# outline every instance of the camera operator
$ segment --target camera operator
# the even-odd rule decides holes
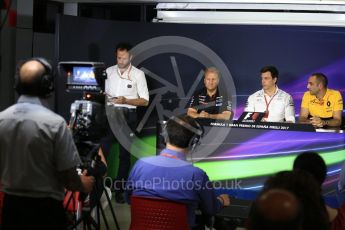
[[[54,113],[44,106],[45,100],[53,90],[53,77],[51,65],[44,58],[31,58],[18,67],[16,78],[16,89],[20,96],[18,102],[0,113],[0,175],[4,193],[3,218],[2,229],[54,229],[58,230],[66,229],[66,221],[63,205],[64,187],[70,190],[79,190],[85,192],[91,192],[95,179],[91,176],[86,176],[86,172],[79,176],[76,171],[76,166],[81,162],[70,131],[62,117]]]
[[[117,65],[111,66],[106,70],[108,78],[105,82],[105,89],[108,99],[113,105],[114,113],[122,113],[126,120],[128,126],[133,130],[135,130],[137,122],[137,117],[136,110],[137,106],[148,106],[149,95],[144,72],[135,67],[131,64],[132,54],[130,53],[131,45],[126,43],[121,43],[117,45],[116,50]],[[116,189],[115,198],[116,202],[120,203],[124,203],[123,190],[124,192],[124,181],[127,179],[130,167],[130,153],[119,142],[119,167],[117,177],[115,181],[114,188]],[[101,148],[104,154],[108,157],[110,150],[110,148],[115,138],[110,129],[108,136],[103,139]]]

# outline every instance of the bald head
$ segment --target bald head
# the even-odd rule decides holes
[[[299,203],[295,196],[291,193],[285,190],[281,189],[273,189],[266,191],[259,196],[255,202],[254,214],[252,213],[251,221],[252,229],[268,229],[266,230],[275,229],[299,229],[301,224],[300,217],[300,210]]]
[[[298,203],[296,197],[291,193],[287,191],[280,189],[272,189],[262,194],[257,201],[257,206],[259,211],[264,214],[266,219],[277,221],[283,221],[294,218],[298,211]]]
[[[35,60],[31,60],[26,62],[20,67],[19,73],[20,81],[23,83],[29,83],[33,81],[35,81],[42,76],[45,71],[45,68],[39,61]]]
[[[21,95],[22,94],[31,96],[46,97],[50,94],[46,92],[51,90],[50,89],[48,90],[45,88],[50,87],[50,81],[48,82],[42,80],[42,76],[45,75],[46,71],[46,67],[38,60],[32,59],[25,62],[19,67],[18,74],[18,78],[16,82],[16,88],[17,92]],[[42,61],[46,61],[44,60],[42,59]],[[47,61],[48,64],[50,65]]]

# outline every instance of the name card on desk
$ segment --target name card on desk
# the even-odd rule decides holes
[[[201,125],[215,127],[224,127],[235,128],[256,129],[277,130],[293,131],[297,131],[314,132],[316,131],[314,127],[310,124],[300,124],[292,123],[270,122],[260,122],[252,123],[236,121],[224,121],[220,120],[204,119],[198,119],[198,121]]]

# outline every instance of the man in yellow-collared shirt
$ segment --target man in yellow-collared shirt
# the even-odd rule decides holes
[[[314,126],[318,128],[325,127],[325,126],[332,127],[338,127],[341,125],[342,119],[343,102],[342,97],[339,91],[326,88],[328,84],[328,79],[324,74],[320,73],[315,73],[310,76],[307,87],[309,91],[305,92],[302,101],[299,121],[302,123],[310,123]]]

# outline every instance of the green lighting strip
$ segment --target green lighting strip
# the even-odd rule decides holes
[[[287,156],[282,156],[274,157],[270,156],[266,158],[251,159],[229,160],[224,161],[202,162],[198,162],[193,165],[200,168],[204,170],[208,175],[211,180],[224,180],[244,178],[262,176],[273,174],[279,171],[287,170],[291,170],[296,155],[291,155]],[[334,151],[320,154],[323,158],[328,166],[330,165],[343,162],[345,159],[345,150]]]
[[[283,170],[291,170],[294,160],[297,155],[279,156],[270,156],[253,159],[234,159],[217,161],[199,162],[194,163],[195,166],[204,170],[212,181],[227,180],[245,178],[263,176],[270,175]],[[154,156],[156,153],[156,137],[153,135],[142,138],[134,144],[137,148],[132,148],[134,155],[142,157],[149,156]],[[326,152],[320,154],[328,165],[336,164],[345,161],[345,150],[339,150],[337,151]]]

